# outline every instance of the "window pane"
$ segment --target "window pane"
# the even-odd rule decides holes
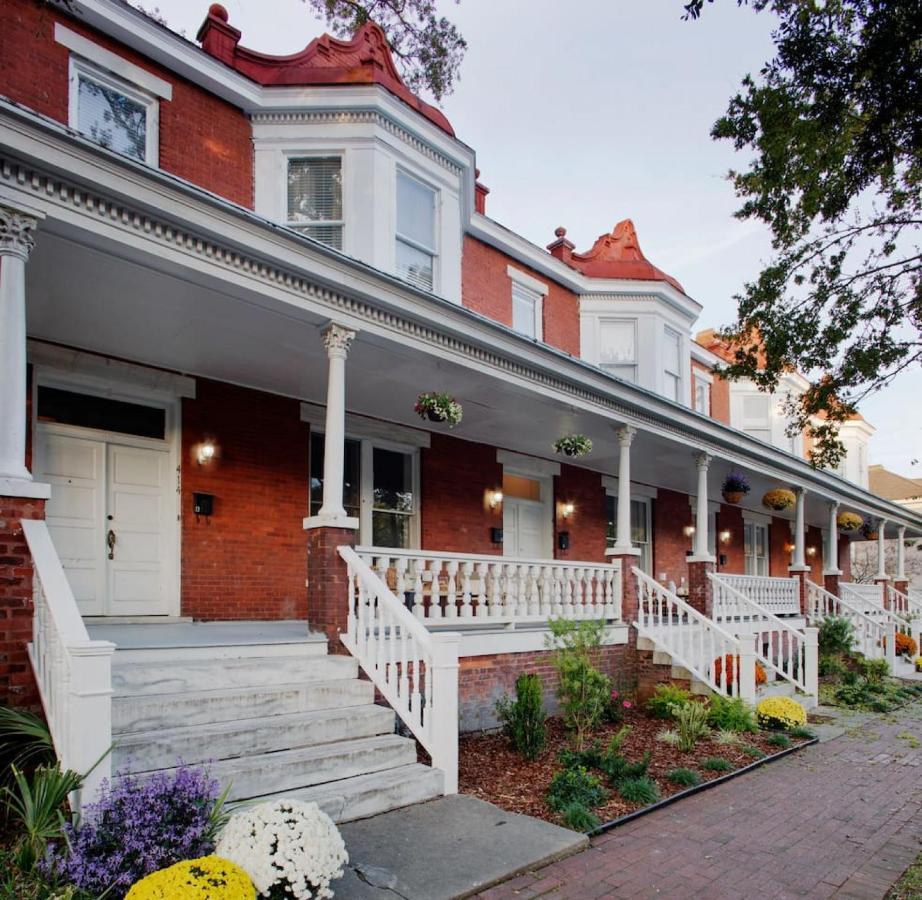
[[[679,353],[680,338],[679,334],[667,328],[665,332],[664,365],[666,371],[675,374],[680,374]]]
[[[638,545],[647,543],[649,539],[647,528],[647,505],[644,501],[631,499],[631,540],[633,544]]]
[[[396,244],[396,269],[398,276],[416,286],[430,291],[433,284],[433,257],[399,240]]]
[[[343,226],[339,225],[293,225],[292,227],[299,232],[328,245],[336,249],[342,249],[342,240]]]
[[[288,222],[311,222],[338,221],[342,219],[342,184],[341,161],[338,157],[293,159],[288,160]]]
[[[538,337],[536,330],[536,308],[540,295],[518,285],[514,284],[512,290],[513,319],[512,326],[515,330],[531,338]]]
[[[414,501],[412,483],[412,458],[410,454],[375,448],[373,452],[373,494],[373,507],[377,510],[389,510],[410,513],[414,510]]]
[[[620,321],[602,320],[600,324],[600,352],[599,361],[602,366],[629,363],[633,364],[636,360],[635,331],[634,321]]]
[[[621,379],[632,383],[636,383],[636,366],[630,365],[603,364],[599,367],[604,371]]]
[[[606,530],[607,546],[611,547],[615,546],[616,536],[616,497],[606,494],[605,502],[606,518]]]
[[[742,410],[743,416],[747,421],[756,420],[760,423],[767,422],[770,411],[770,397],[760,394],[754,394],[752,395],[744,395],[742,399]]]
[[[435,250],[434,238],[435,212],[435,192],[416,180],[398,171],[397,180],[397,230],[398,234],[432,251]]]
[[[105,147],[143,162],[146,158],[147,124],[147,107],[117,91],[101,84],[81,74],[78,78],[78,128],[79,132]]]
[[[37,417],[39,421],[56,423],[103,430],[158,439],[165,439],[165,409],[47,387],[39,386],[38,391]]]
[[[409,548],[410,544],[410,527],[411,517],[403,514],[374,511],[372,519],[372,535],[373,545],[378,547]]]
[[[679,399],[680,380],[678,376],[666,373],[665,378],[665,396],[670,399],[678,401]]]
[[[695,388],[695,410],[704,414],[709,414],[709,385],[705,382],[696,379]]]
[[[360,494],[360,442],[346,439],[344,457],[344,484],[343,505],[348,516],[357,518],[359,514]],[[320,433],[312,433],[310,439],[310,515],[317,515],[322,504],[323,495],[324,435]]]
[[[748,427],[743,430],[751,436],[770,444],[771,436],[770,430],[766,428],[748,428]]]

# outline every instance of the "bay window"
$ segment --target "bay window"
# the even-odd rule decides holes
[[[666,327],[664,331],[664,394],[669,400],[679,401],[682,381],[680,344],[681,338],[678,332]]]
[[[599,323],[599,341],[600,345],[599,366],[605,371],[622,379],[633,383],[637,382],[637,357],[636,322],[631,320],[601,319]]]
[[[398,170],[397,177],[396,242],[395,265],[397,275],[409,283],[426,290],[433,290],[436,253],[436,192],[408,174]]]
[[[342,159],[338,156],[288,158],[287,178],[287,225],[306,235],[337,249],[342,249],[344,228],[342,186]]]

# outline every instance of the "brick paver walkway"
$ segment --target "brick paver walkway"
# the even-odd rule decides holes
[[[922,747],[922,703],[891,715],[878,716],[831,741],[814,746],[600,836],[586,852],[517,878],[480,895],[485,899],[542,897],[561,898],[640,897],[774,898],[805,897],[881,898],[922,848]]]

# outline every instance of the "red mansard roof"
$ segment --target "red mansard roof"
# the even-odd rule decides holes
[[[379,84],[453,137],[454,132],[447,118],[436,108],[420,100],[404,83],[395,67],[387,40],[381,28],[371,21],[361,26],[350,41],[342,41],[325,34],[311,41],[303,51],[287,56],[276,56],[259,53],[238,45],[242,33],[228,24],[228,13],[224,7],[216,3],[209,6],[208,15],[196,35],[204,51],[261,85],[299,86],[350,84]]]
[[[678,281],[649,262],[640,249],[635,228],[631,220],[627,219],[618,223],[610,234],[603,234],[595,242],[592,248],[584,253],[569,253],[568,263],[588,277],[594,278],[663,281],[671,285],[683,294],[684,290]]]

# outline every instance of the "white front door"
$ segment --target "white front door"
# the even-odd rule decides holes
[[[515,498],[503,498],[503,551],[504,555],[520,558],[531,559],[545,558],[547,554],[545,547],[545,507],[543,503]]]
[[[173,576],[175,528],[170,472],[170,455],[167,449],[124,445],[114,441],[73,436],[41,425],[37,427],[35,468],[38,478],[52,485],[51,497],[46,506],[47,526],[83,615],[166,615],[169,611],[169,591]]]

